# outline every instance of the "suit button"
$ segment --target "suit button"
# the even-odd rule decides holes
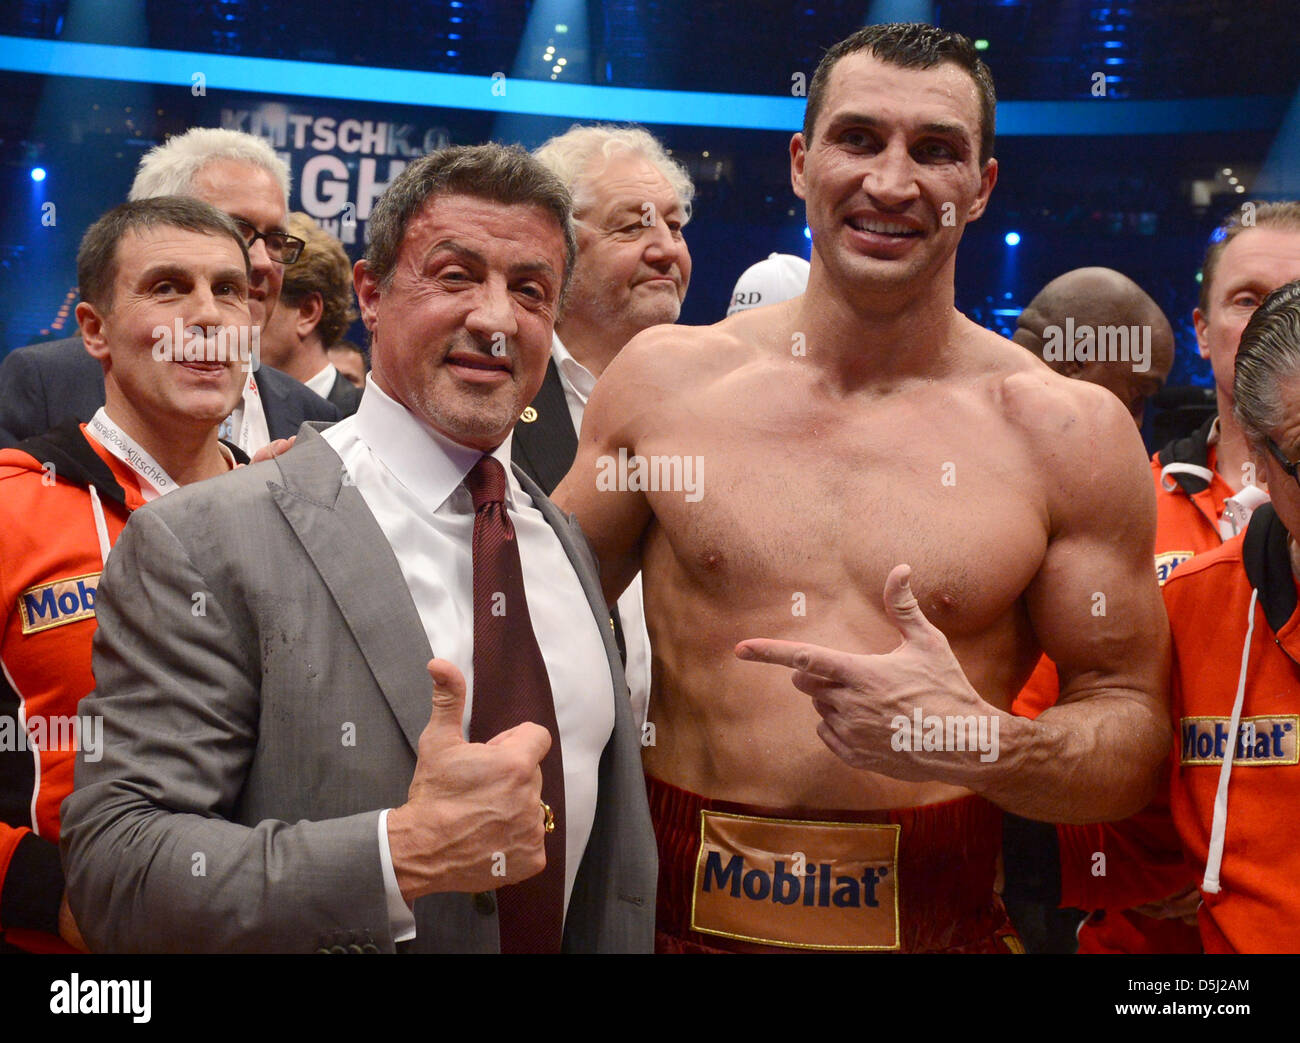
[[[473,898],[475,910],[485,916],[491,915],[495,912],[496,906],[495,898],[492,892],[480,892],[474,894]]]

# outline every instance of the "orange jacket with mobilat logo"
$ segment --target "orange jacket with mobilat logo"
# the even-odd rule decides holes
[[[1233,745],[1224,818],[1218,830],[1222,845],[1221,865],[1209,864],[1208,876],[1217,875],[1221,889],[1216,894],[1202,883],[1201,934],[1206,952],[1300,953],[1300,848],[1294,839],[1300,820],[1300,603],[1291,562],[1288,533],[1270,504],[1256,509],[1245,533],[1180,568],[1164,590],[1173,636],[1172,708],[1177,754],[1171,782],[1171,807],[1178,833],[1197,872],[1206,872],[1215,831],[1214,806],[1223,762],[1232,742],[1230,725],[1239,686],[1245,678],[1238,736]],[[1259,591],[1252,614],[1252,591]]]
[[[82,426],[69,424],[0,452],[0,657],[0,734],[6,741],[0,742],[0,948],[72,952],[57,936],[57,913],[64,886],[58,848],[60,804],[72,789],[75,749],[64,740],[55,748],[33,749],[33,738],[48,746],[57,732],[66,740],[68,718],[77,714],[79,701],[94,688],[91,666],[95,591],[103,565],[92,486],[108,539],[112,544],[143,497],[133,472],[95,442]]]

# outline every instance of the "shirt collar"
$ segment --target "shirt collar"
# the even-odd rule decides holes
[[[587,401],[596,382],[595,378],[590,371],[575,359],[564,345],[557,334],[553,334],[552,355],[562,378],[577,394],[584,405]]]
[[[322,397],[327,397],[333,386],[337,372],[333,364],[327,362],[325,366],[312,377],[303,383],[311,390]]]
[[[460,488],[467,474],[484,454],[479,450],[461,445],[448,438],[385,393],[368,373],[365,393],[352,420],[355,433],[400,484],[417,497],[428,510],[435,512]],[[512,431],[501,444],[489,454],[501,464],[507,477],[506,500],[509,507],[516,507],[521,493],[511,469]]]

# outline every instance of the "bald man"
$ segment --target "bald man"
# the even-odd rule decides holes
[[[1170,323],[1156,302],[1127,276],[1110,268],[1088,267],[1067,272],[1048,283],[1021,313],[1013,340],[1040,357],[1059,374],[1102,386],[1119,397],[1140,427],[1147,400],[1160,390],[1168,376],[1174,359],[1174,338]]]

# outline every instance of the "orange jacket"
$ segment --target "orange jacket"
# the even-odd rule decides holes
[[[130,513],[144,501],[134,473],[85,433],[84,425],[69,424],[0,452],[0,725],[0,948],[10,946],[37,951],[70,951],[54,933],[64,885],[58,849],[60,804],[72,789],[76,741],[89,750],[94,740],[93,724],[77,717],[79,701],[94,688],[91,664],[95,593],[103,566],[92,487],[109,543],[115,542]]]
[[[1207,444],[1213,419],[1191,435],[1172,442],[1152,457],[1152,470],[1157,498],[1157,526],[1155,548],[1155,562],[1158,580],[1162,586],[1176,567],[1190,558],[1218,547],[1223,542],[1218,527],[1225,501],[1234,494],[1232,489],[1216,470],[1217,456],[1215,447]],[[1188,465],[1201,468],[1210,473],[1210,481],[1191,473],[1172,471],[1165,475],[1165,469]]]
[[[1178,752],[1171,782],[1171,806],[1176,827],[1191,860],[1204,875],[1199,923],[1206,952],[1300,952],[1300,850],[1294,841],[1300,815],[1300,601],[1291,564],[1288,533],[1269,504],[1256,510],[1245,533],[1180,568],[1164,591],[1173,634],[1172,708]],[[1231,753],[1225,816],[1216,830],[1214,807],[1223,761]],[[1238,738],[1229,751],[1234,701],[1244,677]],[[1215,833],[1222,841],[1221,866],[1210,854]],[[1214,892],[1216,869],[1221,889]],[[1252,592],[1259,592],[1252,613]]]

